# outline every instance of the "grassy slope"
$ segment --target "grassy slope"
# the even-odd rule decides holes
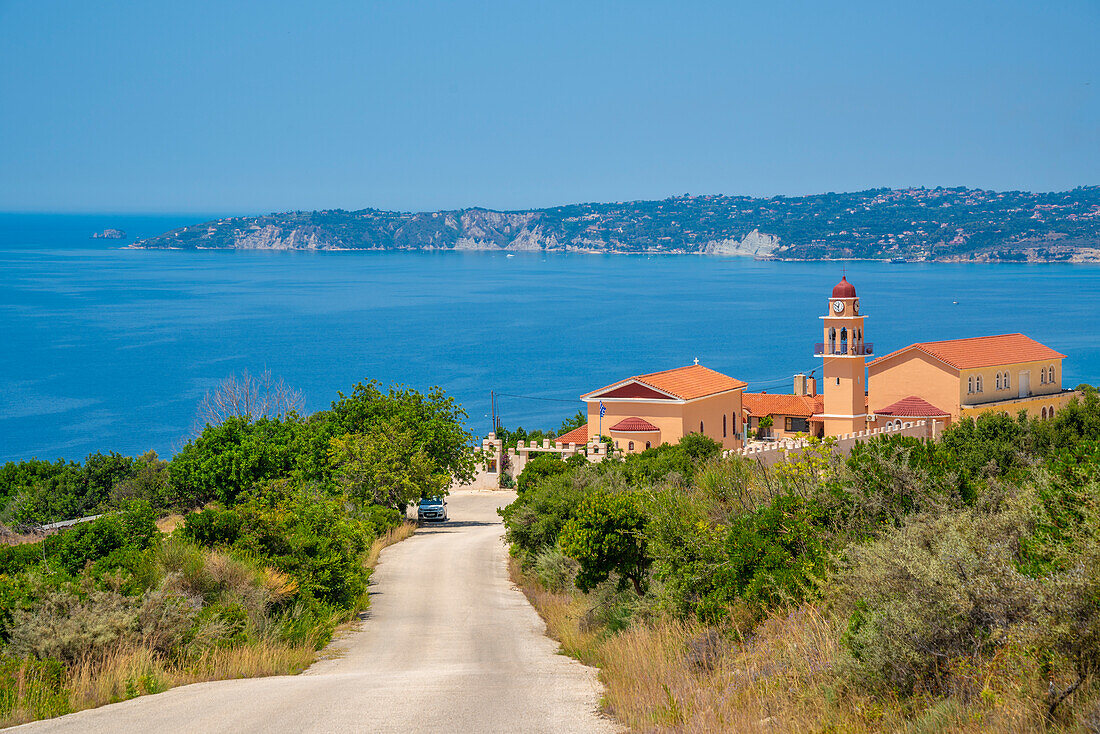
[[[117,702],[141,695],[157,693],[177,686],[206,681],[297,674],[309,667],[321,654],[313,644],[291,644],[268,640],[256,640],[242,646],[208,650],[197,659],[179,663],[169,663],[149,649],[120,649],[102,659],[84,660],[68,673],[65,688],[68,696],[52,693],[53,686],[43,684],[51,672],[26,660],[14,672],[14,691],[0,691],[0,696],[12,696],[14,700],[10,714],[0,717],[0,728]],[[375,567],[382,549],[414,535],[416,524],[407,522],[375,540],[366,555],[365,564],[369,569]],[[348,631],[357,621],[345,624],[342,631]],[[176,515],[170,524],[173,528],[180,523]]]

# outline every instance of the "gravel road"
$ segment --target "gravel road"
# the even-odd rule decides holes
[[[459,491],[449,498],[450,523],[420,529],[415,536],[384,551],[372,582],[372,606],[361,628],[332,644],[338,655],[318,662],[302,675],[201,683],[20,727],[13,731],[102,733],[129,732],[450,732],[612,732],[618,729],[597,714],[600,689],[593,670],[557,653],[557,644],[544,636],[544,625],[524,597],[508,580],[501,522],[495,511],[514,497],[510,492]]]

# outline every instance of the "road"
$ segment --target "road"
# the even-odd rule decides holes
[[[124,732],[391,732],[614,732],[617,728],[597,714],[600,689],[593,670],[557,653],[557,644],[544,636],[544,625],[523,596],[508,580],[502,526],[495,510],[515,497],[506,492],[458,491],[448,501],[451,523],[420,529],[415,536],[385,550],[372,580],[372,607],[359,629],[333,643],[340,654],[318,662],[301,675],[200,683],[19,727],[14,731],[94,734]]]

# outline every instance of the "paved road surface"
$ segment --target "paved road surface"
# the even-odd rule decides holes
[[[415,536],[384,551],[373,579],[371,614],[358,631],[335,643],[344,655],[317,663],[302,675],[202,683],[16,728],[21,732],[78,732],[88,734],[127,732],[414,732],[612,732],[616,728],[596,714],[600,692],[594,671],[556,653],[557,645],[544,636],[542,621],[507,577],[501,524],[494,510],[512,499],[511,493],[462,491],[449,498],[450,524],[421,529]]]

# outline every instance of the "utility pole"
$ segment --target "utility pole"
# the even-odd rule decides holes
[[[491,408],[492,416],[493,432],[496,433],[498,432],[498,423],[495,408],[495,391],[491,390]]]

